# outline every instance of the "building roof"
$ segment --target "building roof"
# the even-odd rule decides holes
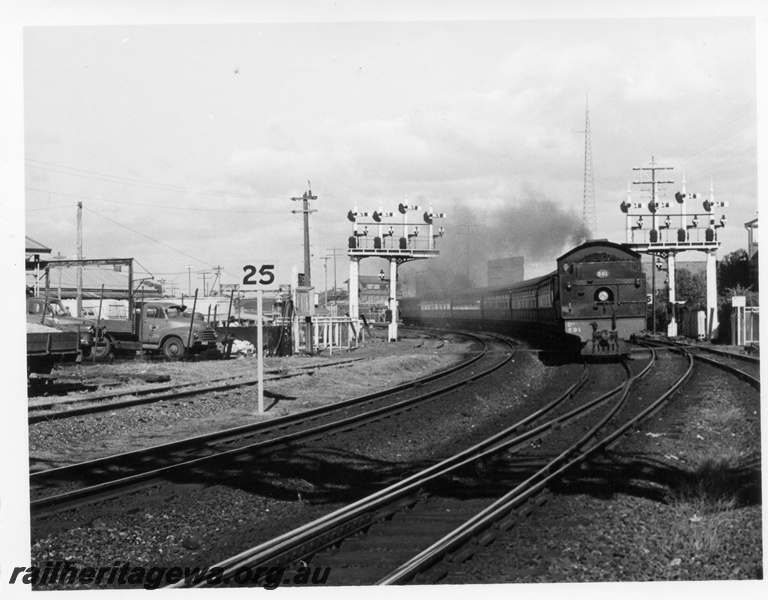
[[[52,250],[28,236],[25,236],[25,253],[30,254],[50,254]]]
[[[103,285],[105,299],[127,299],[129,283],[127,272],[117,271],[114,267],[96,266],[83,266],[83,280],[82,289],[84,298],[93,298],[97,299],[101,297]],[[61,298],[75,298],[77,293],[77,267],[60,268],[50,267],[49,288],[52,294],[58,296],[61,289]],[[29,270],[26,274],[26,287],[34,287],[36,273]],[[159,292],[151,287],[144,287],[144,297],[159,297]],[[43,278],[38,284],[41,291],[45,288],[45,282]],[[140,281],[133,280],[134,290],[138,289]],[[41,278],[45,275],[40,272]],[[141,295],[139,291],[137,298]]]

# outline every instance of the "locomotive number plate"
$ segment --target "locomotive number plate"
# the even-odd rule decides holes
[[[573,322],[568,322],[566,321],[565,325],[566,333],[574,334],[581,333],[581,328],[579,323]]]

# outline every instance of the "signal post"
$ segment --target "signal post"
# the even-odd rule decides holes
[[[655,185],[674,181],[657,181],[654,171],[663,168],[652,166],[645,169],[635,167],[634,170],[651,170],[651,181],[636,181],[632,183],[651,185],[651,200],[647,205],[631,201],[631,189],[627,193],[627,201],[621,203],[620,208],[626,215],[626,245],[639,252],[666,259],[669,285],[669,301],[672,308],[672,317],[666,334],[672,337],[678,335],[675,307],[676,302],[675,285],[675,258],[677,253],[688,251],[700,251],[706,253],[706,314],[709,339],[716,335],[718,326],[717,299],[716,257],[721,244],[717,238],[717,231],[726,225],[725,214],[717,221],[714,209],[726,207],[728,202],[715,202],[712,183],[710,187],[709,198],[702,202],[703,212],[688,212],[686,205],[687,200],[701,200],[700,194],[686,192],[686,184],[684,176],[681,191],[675,194],[675,199],[679,206],[679,225],[676,232],[672,232],[673,215],[665,214],[663,222],[658,211],[672,207],[671,202],[659,202]],[[653,265],[653,318],[655,333],[655,272],[663,268],[660,262]],[[650,217],[651,229],[644,229],[646,221],[645,217]]]
[[[408,211],[422,211],[421,207],[400,203],[397,210],[402,217],[402,236],[395,238],[395,224],[385,224],[382,219],[395,217],[395,212],[384,213],[382,207],[370,214],[374,222],[363,222],[358,219],[369,216],[369,212],[359,212],[356,205],[346,216],[353,224],[353,232],[348,241],[348,254],[350,261],[350,277],[349,290],[350,316],[354,322],[359,321],[359,264],[362,259],[372,257],[388,259],[389,264],[389,278],[387,279],[384,272],[380,272],[381,281],[389,281],[389,291],[388,308],[389,312],[388,339],[395,342],[398,338],[397,275],[397,267],[406,262],[439,256],[439,252],[435,247],[435,240],[444,234],[444,228],[438,227],[438,234],[434,234],[433,219],[446,217],[445,213],[435,213],[431,207],[421,216],[428,229],[425,236],[419,225],[408,225]],[[369,226],[377,228],[377,235],[369,239]],[[357,230],[359,225],[363,227],[362,231]]]

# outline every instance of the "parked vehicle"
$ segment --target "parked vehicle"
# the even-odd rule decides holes
[[[69,312],[64,306],[61,300],[57,298],[27,297],[27,313],[26,317],[27,323],[37,324],[63,332],[74,332],[79,342],[79,349],[81,359],[89,356],[94,346],[95,341],[96,327],[90,322],[71,316]]]
[[[162,352],[169,360],[177,360],[189,354],[194,354],[216,349],[217,334],[213,328],[206,324],[201,315],[194,319],[186,312],[187,307],[172,301],[153,300],[135,304],[133,319],[107,319],[99,321],[88,320],[99,328],[99,337],[95,351],[96,359],[110,356],[113,352],[128,351],[141,351]]]
[[[33,386],[45,381],[57,363],[64,362],[76,362],[81,356],[81,347],[78,331],[63,331],[37,323],[27,322],[27,373],[28,383]]]

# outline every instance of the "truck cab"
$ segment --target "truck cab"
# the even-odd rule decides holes
[[[80,318],[72,317],[59,298],[27,297],[27,323],[35,323],[63,331],[72,331],[77,332],[79,336],[82,358],[88,357],[94,346],[96,329],[94,325],[88,321]]]
[[[173,301],[154,300],[137,303],[131,320],[109,319],[100,322],[103,333],[97,347],[97,357],[105,357],[116,350],[161,352],[170,360],[177,360],[188,354],[195,354],[216,349],[217,333],[201,318],[194,318],[186,311],[187,307]]]

